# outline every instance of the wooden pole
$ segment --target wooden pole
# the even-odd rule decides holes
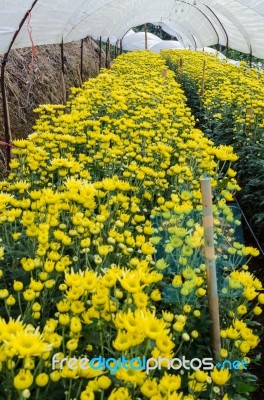
[[[147,33],[147,24],[144,24],[145,38],[145,50],[149,49],[148,48]]]
[[[110,68],[110,41],[109,36],[106,43],[106,63],[105,61],[106,68]]]
[[[105,68],[108,68],[108,38],[106,42],[105,53]]]
[[[4,56],[4,58],[2,62],[1,73],[1,88],[3,107],[4,126],[5,130],[5,142],[7,143],[6,150],[6,164],[8,170],[11,158],[11,147],[10,145],[12,141],[9,110],[8,103],[6,91],[5,78],[5,69],[7,61],[7,57]]]
[[[178,73],[180,74],[182,72],[183,68],[183,59],[181,56],[179,63],[179,69]]]
[[[118,41],[116,41],[115,46],[114,54],[114,58],[118,57],[117,56],[117,49]]]
[[[253,61],[252,54],[252,47],[250,44],[250,48],[249,61],[250,68],[252,68],[252,59]]]
[[[61,77],[62,85],[63,103],[65,104],[67,99],[65,98],[67,97],[66,94],[65,75],[65,71],[64,58],[64,48],[63,39],[60,45],[61,49]]]
[[[81,42],[81,52],[80,67],[80,74],[81,82],[83,82],[83,60],[84,44],[84,39],[82,39]]]
[[[99,71],[100,71],[102,64],[102,38],[100,35],[99,44]]]
[[[200,179],[202,196],[203,216],[204,237],[205,255],[205,260],[207,276],[208,297],[210,317],[212,322],[212,344],[214,356],[217,360],[220,358],[221,343],[220,338],[220,330],[219,307],[219,303],[217,286],[216,265],[215,260],[214,239],[213,220],[212,201],[211,178],[204,177]]]

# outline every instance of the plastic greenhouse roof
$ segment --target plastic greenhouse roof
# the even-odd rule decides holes
[[[90,36],[99,36],[108,37],[113,40],[122,38],[130,28],[148,22],[155,22],[164,25],[185,47],[198,48],[212,45],[217,43],[247,53],[251,53],[257,57],[264,58],[264,0],[110,0],[0,0],[0,53],[5,53],[8,49],[14,35],[27,11],[34,5],[12,47],[17,48],[31,46],[33,41],[35,45],[48,44],[74,41]]]

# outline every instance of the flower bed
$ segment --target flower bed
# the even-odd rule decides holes
[[[264,210],[263,206],[264,184],[263,162],[264,158],[264,144],[263,140],[264,126],[264,103],[263,99],[264,93],[263,85],[264,81],[264,73],[254,69],[249,69],[244,62],[238,67],[220,60],[217,57],[199,52],[185,51],[174,52],[166,51],[162,54],[177,75],[177,79],[182,85],[188,98],[192,110],[199,119],[205,133],[217,144],[232,145],[239,158],[234,168],[238,171],[238,175],[242,188],[240,199],[263,245],[262,234],[264,227]],[[205,70],[204,91],[202,89],[203,66],[206,62]]]
[[[150,358],[185,359],[212,357],[210,349],[210,325],[206,293],[207,289],[203,250],[202,207],[199,180],[201,176],[211,176],[214,190],[214,210],[215,238],[219,276],[222,349],[220,358],[249,362],[248,353],[257,346],[259,339],[253,317],[262,311],[257,302],[264,303],[260,282],[247,271],[248,267],[245,261],[258,254],[257,250],[235,241],[235,229],[239,224],[228,205],[234,191],[239,189],[231,165],[237,158],[231,146],[216,146],[194,127],[194,118],[186,105],[184,94],[170,70],[164,78],[165,61],[159,56],[139,51],[118,58],[111,71],[103,70],[98,77],[85,83],[82,89],[73,89],[67,106],[44,105],[37,110],[39,118],[28,140],[15,140],[10,174],[7,180],[0,183],[0,220],[1,248],[0,313],[1,378],[0,399],[95,399],[126,400],[139,398],[153,400],[234,399],[253,389],[255,378],[238,368],[230,371],[216,367],[212,370],[167,369],[166,361],[162,360],[160,369],[150,365],[149,375],[139,363]],[[115,360],[123,356],[134,361],[134,368],[118,367]],[[88,369],[86,359],[98,358],[111,359],[105,367],[100,360]],[[245,376],[254,383],[245,385]]]

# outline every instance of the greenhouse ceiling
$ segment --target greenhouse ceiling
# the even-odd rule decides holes
[[[148,22],[159,23],[177,37],[185,47],[197,48],[216,44],[220,44],[246,53],[250,53],[257,57],[264,58],[264,0],[125,0],[11,0],[0,0],[0,53],[7,52],[16,32],[24,19],[23,25],[11,48],[19,48],[33,45],[64,43],[81,39],[91,35],[109,37],[113,41],[121,39],[130,28]]]

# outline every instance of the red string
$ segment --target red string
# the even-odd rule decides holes
[[[32,16],[31,11],[29,11],[27,21],[27,28],[29,36],[31,43],[31,48],[32,52],[31,57],[31,62],[29,66],[29,67],[30,72],[34,71],[33,70],[35,58],[36,53],[36,49],[34,43],[32,35],[32,28],[30,24],[31,18]]]
[[[14,147],[12,146],[14,145],[1,141],[0,141],[0,146]]]

